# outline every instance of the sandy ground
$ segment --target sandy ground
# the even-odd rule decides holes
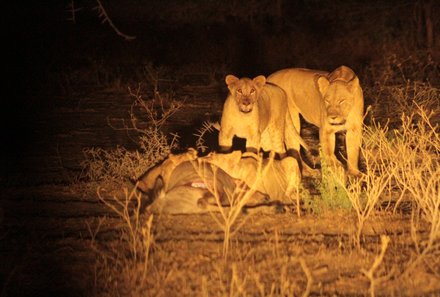
[[[136,280],[141,274],[135,264],[142,266],[142,261],[134,261],[129,254],[129,245],[124,238],[128,226],[111,211],[99,202],[93,192],[94,185],[80,187],[51,186],[23,189],[6,189],[2,191],[1,258],[0,273],[2,280],[2,296],[79,296],[120,294],[126,296],[205,296],[270,296],[300,295],[305,292],[326,296],[364,296],[369,294],[370,282],[362,271],[368,271],[381,250],[381,236],[386,235],[391,239],[382,262],[374,272],[376,294],[386,296],[435,296],[440,292],[439,263],[438,258],[427,258],[407,274],[403,273],[416,257],[416,251],[411,235],[411,216],[404,212],[393,213],[391,209],[378,210],[367,222],[363,230],[360,249],[355,247],[356,217],[351,213],[336,211],[318,215],[303,212],[301,218],[294,212],[277,213],[270,209],[242,214],[233,226],[226,261],[223,255],[224,231],[212,216],[222,221],[220,214],[179,215],[154,215],[151,231],[153,238],[149,251],[147,277],[141,286]],[[419,237],[426,237],[427,224],[419,226]],[[110,261],[117,254],[121,261]],[[143,214],[142,223],[150,215]]]

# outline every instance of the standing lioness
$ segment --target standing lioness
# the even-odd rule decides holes
[[[339,164],[334,152],[335,148],[335,132],[346,131],[347,167],[349,173],[355,175],[359,174],[358,164],[359,154],[362,138],[363,107],[364,107],[363,93],[357,76],[351,69],[342,65],[331,73],[306,69],[294,68],[277,71],[268,77],[268,81],[273,83],[284,89],[288,97],[289,107],[296,129],[300,132],[300,124],[299,113],[307,121],[319,127],[320,143],[323,155],[333,164]],[[299,150],[299,142],[294,147]]]
[[[246,151],[257,152],[261,149],[265,151],[272,151],[276,153],[281,157],[285,157],[286,147],[291,150],[297,142],[307,148],[293,124],[292,118],[288,112],[287,105],[287,100],[285,92],[279,87],[266,82],[266,78],[261,75],[253,79],[245,78],[240,79],[232,75],[227,75],[225,79],[227,85],[230,92],[224,104],[221,121],[219,137],[220,151],[227,152],[232,148],[233,138],[235,136],[246,139]]]

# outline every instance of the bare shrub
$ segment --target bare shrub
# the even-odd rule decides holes
[[[372,126],[365,129],[364,146],[362,152],[365,158],[366,166],[366,174],[360,179],[364,184],[368,207],[371,193],[369,189],[374,190],[372,204],[379,199],[378,195],[387,187],[390,192],[396,188],[400,193],[396,202],[395,211],[405,196],[412,204],[412,238],[415,245],[417,256],[408,265],[407,271],[411,271],[415,266],[423,262],[429,266],[440,264],[438,261],[432,261],[428,264],[426,260],[439,255],[440,223],[440,145],[439,126],[432,123],[432,119],[435,114],[433,111],[429,111],[424,107],[417,105],[415,111],[408,115],[402,114],[400,118],[401,122],[400,128],[389,131],[388,126],[382,127],[374,121]],[[429,224],[429,232],[423,235],[418,232],[422,221]],[[371,212],[372,208],[367,208],[367,212],[358,212],[359,222]],[[359,200],[353,199],[355,209],[360,208],[356,205]],[[353,192],[362,192],[360,185],[355,184],[358,190]]]
[[[402,127],[400,131],[395,131],[394,152],[394,156],[395,162],[399,165],[399,169],[395,175],[396,182],[412,197],[413,204],[412,237],[416,247],[417,257],[408,265],[409,271],[430,256],[439,255],[440,241],[440,152],[440,146],[439,125],[433,125],[431,119],[434,114],[419,106],[417,112],[408,116],[402,114]],[[417,234],[419,217],[430,225],[429,233],[421,238]]]
[[[162,95],[156,90],[152,99],[148,100],[143,99],[141,93],[140,86],[135,90],[129,89],[130,95],[135,99],[129,111],[130,119],[128,123],[123,121],[120,127],[115,127],[113,124],[109,123],[114,129],[119,130],[136,133],[138,140],[139,150],[134,151],[130,151],[122,147],[110,150],[99,148],[88,148],[84,149],[85,159],[81,164],[83,168],[83,177],[93,181],[107,181],[112,183],[124,181],[128,178],[134,180],[154,164],[163,159],[170,154],[171,150],[177,146],[177,135],[172,135],[171,139],[162,130],[163,125],[175,112],[181,108],[182,103],[173,99],[168,95]]]
[[[367,84],[373,84],[385,86],[401,85],[411,81],[417,81],[435,85],[437,86],[440,82],[438,79],[440,77],[439,62],[433,58],[430,54],[424,51],[416,52],[412,52],[411,54],[403,53],[400,54],[393,50],[390,50],[391,54],[386,55],[375,63],[370,65],[366,70],[366,74],[362,76],[367,79],[372,77],[374,82],[366,81]]]
[[[97,6],[93,9],[97,10],[99,18],[102,20],[102,23],[108,23],[109,25],[114,31],[117,35],[123,37],[127,42],[136,38],[135,36],[131,36],[124,33],[118,29],[109,16],[106,10],[102,4],[100,0],[96,0],[97,4]]]
[[[387,143],[382,129],[375,130],[370,127],[366,127],[365,146],[360,149],[365,161],[365,167],[364,172],[358,177],[353,177],[346,180],[342,178],[343,174],[334,173],[329,175],[333,176],[334,183],[338,187],[340,194],[338,195],[348,200],[356,215],[356,232],[354,236],[354,243],[357,248],[361,248],[361,239],[362,231],[366,221],[374,212],[381,196],[383,192],[390,184],[396,170],[397,165],[394,163],[391,164],[383,159],[375,157],[378,149],[383,150]]]
[[[96,0],[97,5],[93,9],[97,11],[98,12],[98,16],[101,21],[101,23],[108,23],[108,24],[113,30],[117,35],[123,38],[127,41],[130,41],[136,38],[135,36],[130,36],[124,33],[116,27],[112,20],[109,16],[101,1],[100,0]],[[82,10],[84,8],[82,7],[76,8],[76,6],[74,0],[71,0],[66,9],[70,16],[70,17],[66,20],[71,21],[75,24],[76,24],[76,16],[77,12]]]
[[[373,110],[372,116],[377,119],[391,120],[391,126],[398,126],[400,117],[402,113],[411,114],[421,106],[436,113],[440,113],[440,107],[438,103],[440,95],[440,82],[438,79],[440,76],[440,66],[438,62],[433,60],[431,56],[427,55],[411,55],[405,58],[401,57],[396,54],[387,55],[379,65],[370,66],[364,76],[366,78],[364,91],[365,97],[371,99]],[[370,77],[375,79],[370,82],[366,79]]]
[[[380,110],[380,112],[373,114],[375,118],[391,119],[393,124],[397,126],[402,113],[410,114],[420,106],[422,106],[427,110],[438,113],[440,112],[440,107],[438,103],[440,95],[440,89],[434,87],[429,84],[418,81],[410,81],[408,80],[402,84],[394,85],[377,85],[371,89],[366,88],[370,98],[374,98],[373,106],[373,110]]]

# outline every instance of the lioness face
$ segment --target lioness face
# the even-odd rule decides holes
[[[354,94],[352,84],[351,82],[335,81],[331,83],[324,77],[323,77],[318,80],[319,87],[323,100],[325,107],[327,120],[330,125],[338,126],[339,125],[344,125],[346,121],[354,101]]]
[[[243,78],[239,79],[233,75],[227,75],[225,80],[231,94],[235,99],[240,112],[244,113],[248,113],[252,111],[256,102],[258,101],[260,91],[266,82],[266,78],[263,76],[258,76],[252,80],[248,78]]]

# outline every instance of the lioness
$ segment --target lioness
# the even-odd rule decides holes
[[[225,81],[230,92],[224,104],[220,126],[219,139],[220,152],[228,152],[231,150],[234,136],[242,138],[246,138],[246,150],[250,152],[257,152],[261,149],[265,151],[272,151],[278,154],[281,158],[285,156],[286,150],[285,144],[289,150],[297,143],[301,143],[307,150],[307,146],[298,133],[288,112],[286,94],[282,89],[272,84],[266,83],[266,79],[263,75],[258,76],[253,79],[245,78],[240,79],[233,75],[227,75]],[[299,153],[299,146],[297,150]]]
[[[362,127],[364,102],[362,89],[357,76],[351,69],[343,65],[331,73],[306,69],[294,68],[277,71],[268,77],[268,81],[277,85],[284,89],[287,94],[290,112],[296,129],[300,132],[300,124],[299,113],[303,116],[305,120],[319,127],[320,143],[323,155],[327,159],[334,165],[341,165],[335,155],[335,132],[346,131],[347,167],[349,174],[358,175],[359,171],[358,167],[359,151],[362,140]],[[300,145],[298,141],[294,146],[298,150]]]

